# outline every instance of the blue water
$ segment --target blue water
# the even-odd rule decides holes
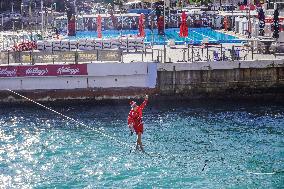
[[[190,44],[200,44],[203,40],[204,38],[208,38],[210,43],[239,43],[243,41],[241,40],[236,37],[222,33],[216,31],[210,28],[189,28],[189,35],[187,38],[183,38],[179,36],[179,29],[177,28],[169,28],[171,29],[166,29],[165,34],[165,36],[159,35],[157,29],[153,30],[153,33],[148,29],[145,30],[146,37],[145,38],[145,42],[157,44],[161,45],[162,44],[166,44],[170,39],[174,39],[176,43],[177,44],[181,44],[185,43]],[[103,38],[110,38],[122,36],[133,35],[133,36],[138,34],[138,30],[104,30],[106,31],[102,31]],[[97,32],[93,31],[78,31],[76,35],[76,37],[69,37],[69,39],[80,38],[96,38],[97,36]]]
[[[135,136],[130,137],[126,124],[126,120],[129,109],[128,103],[118,103],[95,105],[82,104],[53,106],[56,110],[81,121],[89,126],[79,126],[37,106],[5,106],[0,109],[0,188],[145,188],[258,188],[283,188],[284,178],[284,105],[268,103],[257,104],[245,102],[241,103],[233,102],[187,102],[153,103],[151,99],[144,112],[145,131],[143,137],[145,149],[151,156],[146,155],[139,152],[130,152],[130,148],[107,138],[96,132],[96,129],[130,145],[134,144]]]

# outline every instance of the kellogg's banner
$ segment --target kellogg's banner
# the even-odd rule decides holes
[[[15,66],[1,66],[0,69],[0,77],[17,77],[17,68],[19,67]]]
[[[70,65],[46,65],[26,66],[1,66],[0,69],[0,77],[19,77],[38,76],[62,76],[83,75],[88,75],[87,70],[87,64],[72,64]]]

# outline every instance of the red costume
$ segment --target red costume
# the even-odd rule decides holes
[[[137,110],[135,112],[133,108],[130,110],[128,117],[128,122],[129,128],[132,124],[133,126],[133,127],[137,135],[139,132],[143,133],[143,127],[142,116],[142,112],[148,101],[148,100],[145,99],[143,103],[139,106],[137,106]],[[137,104],[134,102],[132,102],[132,104]]]

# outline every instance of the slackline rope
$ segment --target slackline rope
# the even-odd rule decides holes
[[[31,102],[35,103],[35,104],[44,108],[61,116],[69,120],[74,122],[79,125],[83,126],[87,128],[90,128],[89,126],[70,117],[63,114],[48,107],[44,106],[44,105],[37,102],[31,99],[16,92],[12,90],[8,89],[5,90],[10,91],[10,92],[21,97]],[[119,140],[114,137],[107,134],[95,128],[92,128],[95,131],[105,137],[113,140],[117,142],[118,143],[123,145],[134,149],[134,146],[132,146],[125,142]]]

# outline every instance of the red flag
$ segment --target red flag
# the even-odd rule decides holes
[[[145,37],[144,22],[144,15],[142,12],[139,17],[139,26],[138,24],[139,28],[139,32],[138,36],[141,37]]]
[[[179,32],[180,37],[188,37],[188,29],[186,21],[187,21],[187,17],[185,12],[183,11],[181,15],[181,21],[180,30],[180,34]]]
[[[97,21],[97,34],[98,38],[102,38],[102,17],[99,15],[98,14]]]

